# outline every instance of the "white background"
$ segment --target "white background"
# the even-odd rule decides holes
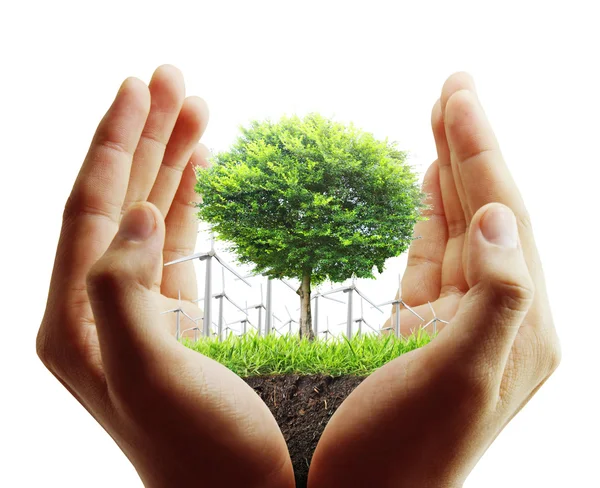
[[[563,348],[563,362],[555,374],[495,441],[466,482],[467,488],[600,486],[597,465],[600,403],[597,396],[599,328],[594,291],[598,291],[597,188],[600,131],[598,98],[600,37],[592,2],[370,2],[226,2],[8,2],[0,8],[1,73],[0,77],[1,199],[2,310],[0,436],[2,452],[0,487],[141,487],[134,469],[104,430],[44,368],[35,354],[35,338],[44,310],[63,207],[97,125],[122,82],[130,74],[148,82],[155,67],[167,62],[183,70],[188,93],[203,96],[211,108],[211,120],[204,140],[211,149],[224,150],[236,135],[238,125],[253,119],[316,111],[344,122],[352,121],[379,137],[389,136],[412,154],[411,162],[421,174],[436,157],[429,114],[447,76],[463,69],[473,74],[481,99],[502,146],[503,153],[528,206],[545,271],[552,309]],[[389,260],[385,274],[376,282],[362,281],[358,284],[379,301],[392,299],[405,256]],[[344,306],[330,316],[332,322],[345,320]],[[199,240],[198,250],[206,249],[206,242]]]

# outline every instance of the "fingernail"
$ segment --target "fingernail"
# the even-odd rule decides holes
[[[135,204],[127,210],[120,223],[119,232],[120,236],[128,240],[141,241],[148,239],[152,234],[156,227],[156,223],[154,215],[151,209],[147,205],[141,204]]]
[[[503,205],[495,205],[484,213],[480,221],[480,227],[483,235],[488,242],[500,246],[510,248],[518,248],[518,232],[516,219],[512,211]]]

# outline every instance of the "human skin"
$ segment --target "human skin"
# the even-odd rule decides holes
[[[164,268],[162,263],[194,252],[198,226],[192,202],[196,202],[194,165],[206,166],[207,149],[197,143],[209,120],[205,101],[196,97],[186,97],[181,71],[166,64],[155,71],[149,86],[135,78],[127,78],[99,125],[65,208],[45,314],[37,338],[37,352],[43,363],[105,429],[133,464],[146,487],[294,487],[292,466],[283,436],[268,408],[247,384],[224,366],[183,346],[174,338],[175,314],[161,315],[162,311],[177,308],[180,289],[184,309],[193,319],[202,313],[191,301],[197,298],[196,279],[192,262]],[[148,224],[149,235],[143,239],[144,223]]]
[[[37,353],[45,365],[116,441],[148,487],[293,487],[294,479],[287,448],[274,418],[253,390],[227,368],[179,344],[174,337],[176,317],[159,313],[177,307],[179,289],[185,313],[198,318],[196,276],[191,262],[164,268],[162,263],[193,253],[197,235],[195,177],[192,166],[206,166],[207,149],[198,143],[209,117],[205,102],[195,96],[186,98],[181,72],[167,65],[157,68],[149,85],[128,77],[97,130],[65,208],[46,309],[37,338]],[[438,158],[425,175],[425,190],[432,193],[432,217],[414,230],[424,238],[412,242],[402,298],[424,316],[427,300],[433,301],[437,314],[451,322],[430,345],[396,359],[366,379],[339,408],[323,434],[311,465],[310,487],[393,486],[428,487],[459,486],[493,439],[558,365],[560,354],[545,292],[543,276],[526,210],[500,155],[487,121],[478,111],[470,78],[460,73],[448,78],[433,117]],[[475,229],[490,201],[503,203],[517,215],[521,245],[517,250],[485,245]],[[403,314],[403,330],[419,325]],[[150,225],[145,239],[142,235],[146,216]]]
[[[424,191],[430,194],[429,220],[417,223],[414,233],[423,237],[412,242],[401,286],[403,300],[428,321],[432,317],[427,301],[432,303],[438,317],[450,321],[430,344],[393,360],[364,380],[334,414],[323,433],[312,460],[309,481],[309,488],[358,486],[440,488],[462,486],[469,473],[500,432],[538,390],[560,363],[560,348],[550,310],[540,258],[536,248],[530,219],[522,198],[504,162],[499,146],[476,94],[472,78],[467,73],[456,73],[447,80],[431,115],[438,158],[429,168],[424,179]],[[401,333],[407,334],[422,322],[405,308],[401,313]],[[511,225],[515,225],[516,248],[486,240],[484,232],[507,240]],[[509,210],[499,226],[493,229],[490,211]],[[385,326],[396,324],[393,315]]]

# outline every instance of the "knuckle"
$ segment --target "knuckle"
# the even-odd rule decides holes
[[[109,293],[122,288],[127,279],[125,273],[115,261],[105,259],[97,262],[90,270],[86,278],[86,284],[89,291],[95,294],[100,294]]]
[[[494,305],[500,308],[520,313],[525,312],[529,309],[534,299],[535,293],[535,288],[531,279],[518,281],[496,280],[490,283],[489,287],[492,291]]]
[[[97,195],[93,192],[89,192],[83,187],[79,187],[76,191],[69,196],[65,205],[63,212],[63,223],[71,222],[81,215],[88,215],[107,219],[117,224],[119,223],[115,218],[121,213],[121,206],[113,203],[107,200],[101,195]]]

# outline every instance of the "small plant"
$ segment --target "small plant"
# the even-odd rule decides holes
[[[334,376],[350,375],[359,376],[366,376],[400,355],[426,345],[432,339],[425,330],[420,330],[406,338],[397,338],[393,335],[382,336],[370,334],[347,338],[313,341],[293,335],[277,336],[273,334],[258,337],[254,332],[239,336],[231,334],[223,341],[219,342],[215,339],[204,339],[194,342],[186,338],[182,339],[183,344],[192,349],[221,363],[243,378],[254,376],[291,374],[309,375],[314,374]]]

